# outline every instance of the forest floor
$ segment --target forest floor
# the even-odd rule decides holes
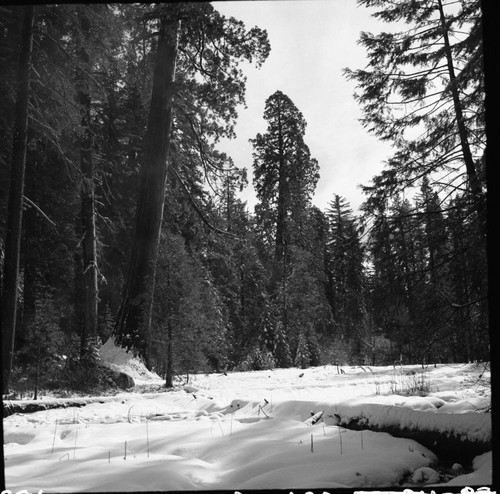
[[[458,364],[430,366],[347,367],[323,366],[302,370],[297,368],[191,376],[188,384],[179,382],[175,389],[159,391],[162,381],[130,356],[111,351],[106,357],[132,376],[137,383],[134,390],[101,400],[89,399],[86,406],[59,408],[31,413],[16,413],[3,419],[6,487],[12,491],[77,492],[280,489],[390,488],[416,488],[442,486],[488,486],[492,484],[491,414],[488,410],[491,402],[489,367],[482,364]],[[440,434],[480,447],[476,454],[465,461],[459,450],[439,456],[416,440],[383,432],[384,428]],[[354,420],[367,426],[363,431],[346,427]],[[311,426],[306,422],[317,412],[323,412],[321,419]]]

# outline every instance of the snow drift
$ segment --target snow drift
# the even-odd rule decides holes
[[[277,488],[400,488],[427,485],[487,486],[492,482],[491,451],[477,456],[471,463],[452,467],[456,459],[438,457],[431,449],[414,440],[368,430],[350,430],[342,425],[346,417],[364,417],[373,425],[401,424],[410,429],[426,428],[441,433],[452,433],[462,439],[488,441],[491,434],[491,414],[471,412],[471,402],[477,410],[484,408],[490,398],[487,389],[467,384],[483,370],[471,364],[439,366],[425,370],[434,390],[427,397],[411,397],[389,394],[381,389],[393,379],[396,371],[391,367],[372,368],[370,373],[358,368],[344,368],[344,374],[338,374],[336,367],[326,366],[303,370],[292,369],[193,376],[189,385],[160,393],[123,393],[110,400],[95,401],[81,408],[68,407],[27,414],[16,414],[4,419],[4,451],[7,488],[16,491],[79,492],[270,489]],[[147,371],[131,356],[119,351],[114,363],[130,372],[138,382],[159,384],[161,380]],[[311,425],[307,420],[322,411],[322,419]],[[104,348],[103,355],[114,355],[115,349]]]

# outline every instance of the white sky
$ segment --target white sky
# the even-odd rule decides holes
[[[223,14],[243,21],[247,29],[256,26],[267,30],[271,46],[270,57],[259,70],[249,65],[245,70],[247,77],[247,108],[240,108],[236,129],[237,139],[221,143],[219,148],[231,156],[237,166],[249,168],[249,186],[242,197],[252,210],[256,202],[252,185],[252,147],[247,140],[266,131],[267,125],[263,118],[265,100],[278,89],[287,94],[302,113],[307,123],[305,140],[314,158],[319,162],[321,176],[312,202],[324,211],[335,193],[345,197],[355,211],[365,199],[357,185],[369,183],[370,179],[382,169],[384,160],[391,155],[390,146],[369,135],[359,122],[361,111],[353,96],[355,85],[342,75],[343,68],[364,68],[367,62],[363,48],[357,44],[361,31],[380,32],[390,27],[372,18],[368,9],[357,6],[355,0],[280,0],[248,1],[234,1],[214,2],[214,7]]]

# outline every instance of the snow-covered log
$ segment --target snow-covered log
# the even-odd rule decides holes
[[[51,409],[75,407],[82,407],[91,403],[104,403],[110,401],[116,401],[123,398],[119,397],[87,397],[83,398],[59,398],[39,400],[5,400],[3,403],[3,418],[7,417],[16,413],[32,413]]]
[[[376,432],[385,432],[397,437],[412,439],[432,450],[435,454],[463,464],[469,464],[474,457],[492,450],[491,435],[491,413],[475,413],[475,428],[471,429],[468,414],[457,414],[433,413],[383,405],[370,404],[367,408],[354,405],[350,407],[339,407],[340,424],[347,429],[356,430],[370,430]]]
[[[317,423],[322,418],[324,411],[322,411],[315,413],[311,412],[312,414],[313,415],[304,422],[308,425],[313,425]]]

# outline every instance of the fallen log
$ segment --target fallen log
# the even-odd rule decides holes
[[[312,412],[310,413],[312,414],[310,418],[309,418],[304,422],[308,425],[313,425],[317,423],[322,418],[324,411],[321,411],[316,413]]]
[[[53,409],[62,408],[68,408],[73,407],[80,408],[92,403],[103,403],[120,401],[124,402],[127,398],[127,394],[119,394],[111,396],[62,398],[52,398],[40,400],[2,400],[3,416],[5,418],[16,413],[31,413]],[[141,397],[148,398],[153,398],[158,396],[158,392],[151,392],[149,393],[141,393]]]
[[[472,434],[459,427],[451,427],[453,422],[460,422],[465,414],[436,414],[431,412],[419,411],[408,409],[406,417],[399,421],[393,420],[381,413],[373,413],[374,405],[371,405],[371,413],[365,413],[357,411],[339,411],[341,425],[347,429],[356,430],[369,430],[375,432],[384,432],[396,437],[414,440],[431,450],[444,462],[470,464],[476,456],[492,450],[491,431],[491,424],[488,431],[488,422],[492,422],[490,414],[474,414],[479,422],[484,422],[484,428],[482,434]],[[388,413],[391,407],[382,405],[377,407],[386,408]],[[442,426],[445,421],[450,427]]]
[[[3,418],[7,417],[16,413],[32,413],[51,409],[75,407],[79,408],[91,403],[104,403],[107,401],[115,401],[120,398],[114,397],[103,397],[95,398],[90,397],[86,398],[66,398],[42,400],[32,400],[20,401],[22,400],[3,401]]]
[[[89,403],[98,402],[104,403],[105,398],[101,397],[97,398],[90,397],[86,398],[53,399],[45,401],[36,400],[18,401],[3,401],[3,418],[16,413],[31,413],[55,408],[78,407],[82,407]],[[103,363],[100,367],[102,373],[118,388],[124,390],[131,390],[135,385],[134,379],[129,375],[119,369],[115,364]]]

